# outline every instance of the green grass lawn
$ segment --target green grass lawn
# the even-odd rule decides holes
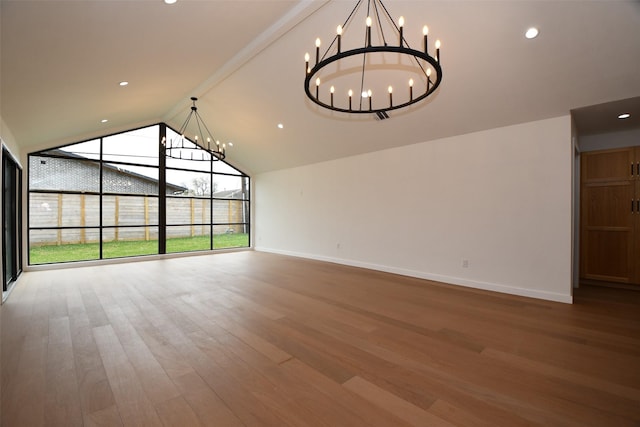
[[[30,247],[30,265],[62,262],[99,259],[99,243],[88,243],[86,244],[46,245]],[[148,241],[116,241],[103,243],[103,258],[113,258],[154,254],[158,254],[158,241],[153,239]],[[175,238],[167,239],[167,253],[186,252],[200,250],[209,250],[210,244],[209,236],[197,236],[199,237]],[[214,249],[246,247],[250,244],[248,234],[239,233],[237,234],[223,234],[214,236]]]

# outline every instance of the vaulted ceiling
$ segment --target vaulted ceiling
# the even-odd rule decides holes
[[[76,141],[164,120],[177,129],[188,112],[190,96],[198,96],[200,112],[217,139],[234,142],[226,160],[249,173],[259,173],[497,127],[569,114],[572,109],[579,113],[578,126],[590,133],[640,126],[640,3],[636,1],[428,1],[385,0],[385,4],[393,16],[406,16],[405,37],[419,46],[422,26],[428,23],[431,34],[442,40],[443,82],[436,95],[403,113],[392,112],[389,120],[379,121],[373,115],[353,116],[321,110],[303,94],[304,53],[313,50],[316,37],[330,38],[354,5],[353,1],[275,0],[181,0],[170,6],[159,0],[114,1],[40,0],[0,0],[1,28],[1,116],[24,152]],[[633,114],[629,121],[610,120],[622,107]],[[522,36],[529,26],[539,27],[540,35],[531,41]],[[129,81],[129,86],[119,87],[119,81]],[[602,119],[607,128],[596,125]]]

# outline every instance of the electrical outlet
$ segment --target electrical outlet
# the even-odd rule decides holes
[[[464,268],[468,268],[469,266],[469,261],[467,259],[463,259],[462,262],[462,267]]]

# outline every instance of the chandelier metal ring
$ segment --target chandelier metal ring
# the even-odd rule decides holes
[[[422,50],[411,48],[404,35],[405,18],[402,16],[395,22],[382,0],[357,0],[355,6],[342,25],[338,25],[333,39],[322,55],[320,51],[321,39],[317,37],[315,47],[315,63],[311,63],[311,55],[307,52],[305,56],[305,71],[304,88],[306,96],[314,103],[323,108],[339,112],[361,114],[375,114],[381,119],[389,118],[387,112],[407,107],[423,100],[436,91],[442,80],[442,71],[440,53],[440,39],[435,42],[435,55],[429,54],[428,35],[430,29],[424,24]],[[359,47],[352,48],[357,36],[356,21],[365,23],[364,44]],[[388,102],[377,93],[374,101],[373,93],[382,90],[381,85],[388,88]],[[394,87],[408,84],[406,91],[394,92]],[[343,51],[341,46],[346,43],[351,47]],[[348,86],[348,101],[343,91]],[[359,85],[359,91],[354,97],[354,91]],[[390,33],[390,38],[384,33]]]
[[[335,111],[360,114],[368,114],[394,110],[406,107],[410,105],[418,102],[430,95],[439,87],[442,79],[442,70],[438,61],[427,53],[403,46],[369,46],[350,50],[338,53],[328,58],[322,60],[312,67],[306,76],[304,84],[307,97],[317,104],[325,108]],[[397,53],[410,56],[413,58],[423,60],[427,62],[433,67],[435,74],[435,80],[427,86],[427,90],[418,96],[400,104],[370,109],[363,109],[343,108],[328,104],[322,101],[312,92],[311,88],[316,86],[312,83],[316,74],[317,74],[326,66],[332,63],[348,57],[367,54],[376,52],[389,53]]]

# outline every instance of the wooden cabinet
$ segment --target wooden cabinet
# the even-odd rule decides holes
[[[635,284],[640,284],[640,147],[633,147],[582,153],[581,158],[581,196],[580,278],[602,281]]]

